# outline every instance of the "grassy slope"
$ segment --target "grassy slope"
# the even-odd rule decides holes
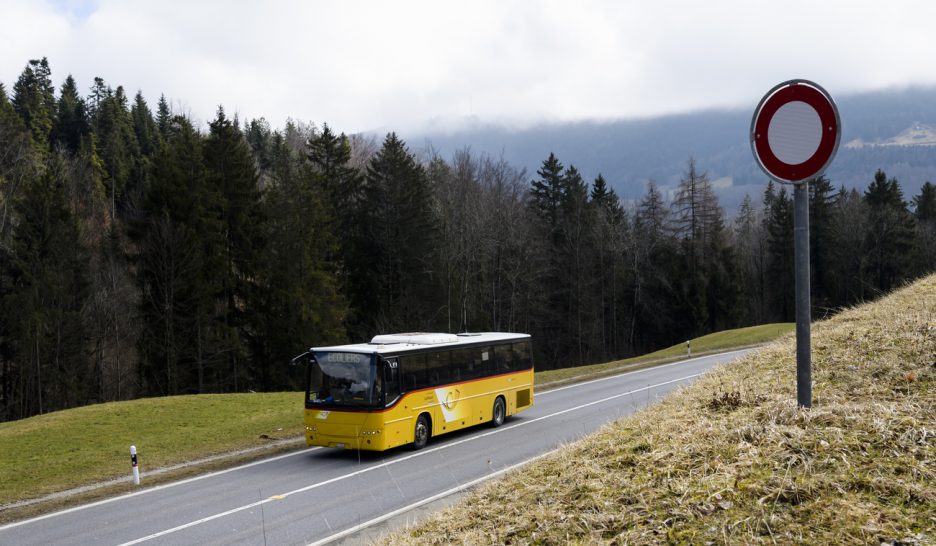
[[[565,381],[571,378],[580,378],[584,376],[601,375],[618,371],[622,368],[639,367],[648,363],[656,364],[683,358],[687,355],[687,346],[682,343],[642,356],[599,364],[539,372],[535,373],[535,385]],[[713,333],[691,340],[692,355],[696,355],[728,349],[756,345],[770,341],[792,331],[795,327],[795,323],[774,323]]]
[[[302,393],[267,393],[255,394],[182,396],[93,405],[0,424],[0,505],[118,476],[130,476],[129,446],[136,444],[140,468],[144,470],[175,464],[217,453],[265,444],[274,439],[302,435],[301,413]]]
[[[11,502],[38,497],[77,486],[130,475],[129,445],[136,444],[141,468],[146,471],[233,450],[265,445],[276,439],[302,436],[301,393],[258,393],[243,394],[165,397],[96,405],[0,424],[0,507]],[[790,330],[792,324],[760,326],[708,335],[692,341],[693,353],[763,342]],[[685,356],[685,346],[681,344],[647,356],[600,365],[536,373],[536,384],[604,373],[625,366]]]
[[[807,411],[796,406],[794,341],[788,337],[742,360],[718,369],[681,392],[629,418],[623,419],[531,466],[479,488],[463,502],[429,519],[423,524],[388,537],[385,541],[394,544],[503,543],[773,543],[842,544],[895,542],[934,544],[936,535],[936,276],[930,276],[875,303],[850,310],[813,327],[814,406]]]

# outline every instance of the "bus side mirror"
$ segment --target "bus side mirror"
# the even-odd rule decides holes
[[[291,360],[289,364],[290,368],[293,368],[299,365],[307,363],[311,354],[309,351],[307,351],[295,357]]]
[[[384,369],[385,380],[390,381],[397,377],[399,366],[397,359],[390,359],[388,360],[384,360],[385,364]]]

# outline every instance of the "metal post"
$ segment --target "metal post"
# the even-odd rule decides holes
[[[795,257],[795,287],[796,325],[797,395],[799,407],[811,407],[811,345],[810,330],[811,312],[810,281],[808,181],[794,183],[794,235]]]

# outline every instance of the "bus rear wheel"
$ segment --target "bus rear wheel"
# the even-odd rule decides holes
[[[414,441],[412,446],[414,450],[419,450],[426,446],[428,442],[430,434],[429,422],[428,418],[424,413],[417,418],[414,430]]]
[[[505,422],[506,412],[505,403],[503,397],[498,396],[494,402],[492,413],[492,426],[497,427],[501,426]]]

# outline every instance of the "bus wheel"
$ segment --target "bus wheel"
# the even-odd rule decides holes
[[[422,414],[417,419],[414,431],[414,436],[413,449],[418,450],[426,446],[429,439],[430,434],[429,421],[426,415]]]
[[[504,423],[506,415],[505,405],[504,398],[499,395],[495,400],[493,407],[492,416],[492,425],[495,427],[499,427]]]

